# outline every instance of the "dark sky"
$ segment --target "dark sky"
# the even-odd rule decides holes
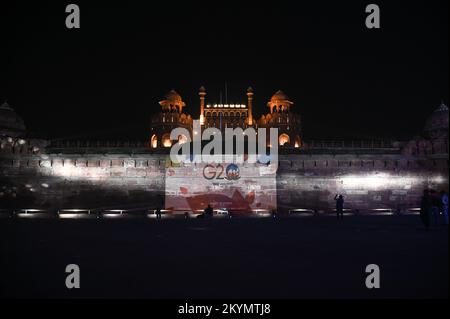
[[[331,138],[410,137],[420,131],[426,118],[443,100],[448,104],[449,70],[448,1],[297,1],[289,3],[278,1],[266,2],[202,2],[144,1],[72,2],[81,5],[81,30],[70,30],[65,27],[65,6],[71,2],[22,2],[1,10],[2,46],[3,59],[0,99],[6,99],[22,116],[34,134],[51,137],[94,137],[106,135],[145,139],[151,114],[159,111],[158,101],[173,87],[183,96],[188,106],[186,111],[198,117],[198,89],[202,84],[207,88],[209,102],[217,102],[226,81],[228,85],[228,102],[246,103],[245,89],[250,85],[254,90],[257,115],[268,112],[267,101],[274,92],[281,88],[295,103],[294,110],[303,116],[305,139]],[[381,7],[381,30],[370,30],[365,27],[365,6],[373,2]]]

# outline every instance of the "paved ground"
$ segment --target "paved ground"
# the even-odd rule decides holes
[[[416,216],[350,216],[339,222],[333,217],[306,217],[244,219],[240,218],[207,220],[194,219],[152,220],[137,219],[105,220],[0,219],[1,261],[1,295],[8,297],[89,297],[174,298],[418,298],[448,297],[449,277],[448,228],[442,227],[426,232]],[[79,264],[81,271],[81,289],[68,291],[65,287],[65,265]],[[368,290],[365,286],[365,266],[374,263],[381,267],[381,290]]]

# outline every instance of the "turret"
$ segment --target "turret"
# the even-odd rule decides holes
[[[199,88],[200,104],[200,124],[203,125],[204,123],[204,110],[205,102],[206,90],[203,86]]]
[[[253,90],[250,86],[247,90],[248,104],[248,125],[251,126],[253,125],[252,105],[253,97]]]

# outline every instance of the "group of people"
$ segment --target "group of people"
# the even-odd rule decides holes
[[[431,221],[436,226],[441,224],[440,219],[441,213],[443,217],[443,224],[448,226],[448,195],[444,190],[438,193],[434,190],[429,190],[427,189],[423,191],[423,195],[421,199],[420,211],[420,215],[422,222],[427,229],[430,227]],[[336,202],[336,211],[338,219],[343,219],[344,203],[344,199],[343,195],[335,195],[334,199]],[[204,209],[203,217],[211,217],[213,214],[213,209],[210,204]],[[158,207],[155,213],[157,219],[161,219],[161,209]],[[275,209],[272,213],[272,217],[276,216]]]
[[[422,222],[427,229],[429,228],[431,224],[436,226],[442,224],[440,220],[442,215],[444,225],[448,225],[448,195],[444,190],[438,193],[434,190],[425,189],[421,200],[420,211],[420,215]],[[344,199],[342,195],[335,195],[334,199],[336,202],[336,211],[338,219],[343,219]]]
[[[423,191],[423,195],[421,199],[420,211],[420,215],[422,222],[427,229],[429,228],[432,221],[435,226],[442,224],[439,222],[441,213],[442,213],[444,225],[448,225],[448,195],[444,190],[438,193],[434,190],[429,190],[427,189]]]

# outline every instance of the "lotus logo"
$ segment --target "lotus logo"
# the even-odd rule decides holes
[[[240,177],[240,172],[239,167],[235,164],[229,164],[226,169],[226,179],[229,180],[238,180]]]

